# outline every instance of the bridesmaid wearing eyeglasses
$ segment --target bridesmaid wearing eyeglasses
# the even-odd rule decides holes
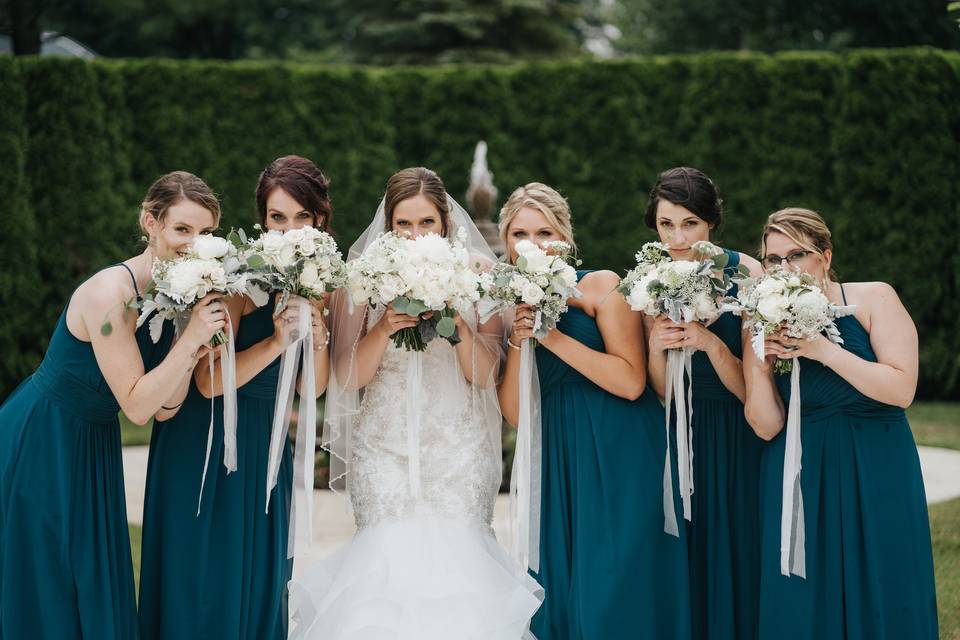
[[[762,233],[763,264],[809,274],[821,281],[823,291],[833,304],[856,305],[855,314],[835,320],[844,342],[838,345],[821,335],[811,342],[774,335],[765,343],[767,357],[761,362],[750,348],[745,349],[746,416],[760,437],[771,441],[764,455],[761,476],[761,575],[759,637],[810,640],[903,638],[934,640],[939,635],[928,514],[917,449],[904,410],[913,400],[918,375],[918,338],[915,326],[892,286],[881,282],[838,282],[831,268],[833,253],[830,229],[814,211],[792,208],[770,214]],[[781,514],[785,447],[784,422],[790,399],[790,376],[773,374],[776,358],[796,359],[800,367],[802,469],[800,480],[805,536],[805,577],[781,575]]]
[[[665,316],[647,320],[650,383],[662,398],[665,390],[667,350],[675,348],[694,348],[692,364],[692,390],[693,472],[692,519],[687,524],[693,637],[728,640],[755,638],[759,575],[759,472],[763,444],[743,417],[744,386],[741,357],[741,323],[739,318],[727,312],[707,327],[697,322],[675,323]],[[678,167],[662,172],[651,191],[645,216],[645,224],[656,231],[674,260],[694,260],[692,244],[710,240],[723,220],[719,192],[711,179],[696,168]],[[725,272],[732,276],[742,263],[755,275],[761,271],[758,261],[744,254],[725,248],[728,262]]]

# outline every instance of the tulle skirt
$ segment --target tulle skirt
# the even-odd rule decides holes
[[[290,604],[294,628],[289,636],[293,639],[316,640],[424,640],[457,638],[465,640],[515,640],[534,637],[527,632],[529,620],[543,601],[541,586],[508,557],[489,529],[471,523],[433,516],[420,516],[388,522],[362,529],[349,543],[308,569],[306,575],[290,582]]]

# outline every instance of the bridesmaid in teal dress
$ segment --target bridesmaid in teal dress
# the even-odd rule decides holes
[[[252,640],[282,639],[287,637],[287,584],[293,571],[287,545],[293,471],[291,448],[285,441],[276,486],[271,493],[269,513],[264,511],[270,434],[277,392],[279,357],[297,325],[294,307],[274,318],[275,295],[265,307],[257,308],[247,297],[237,296],[226,302],[237,330],[236,339],[238,470],[228,475],[223,465],[222,394],[218,361],[212,382],[206,364],[198,368],[184,405],[173,419],[156,423],[151,439],[146,489],[140,591],[140,629],[142,638],[244,638]],[[262,228],[281,231],[315,225],[327,227],[332,213],[326,178],[310,160],[293,156],[278,158],[262,172],[255,194]],[[206,451],[211,399],[216,393],[214,441],[199,516],[197,506]],[[320,305],[315,305],[314,345],[321,352],[327,341]],[[317,394],[325,390],[328,367],[326,353],[316,353]]]
[[[135,638],[137,634],[134,580],[126,512],[118,411],[137,424],[172,414],[184,396],[192,369],[213,335],[225,325],[225,309],[214,295],[198,303],[184,332],[171,348],[172,326],[168,326],[156,344],[149,338],[147,325],[135,328],[136,312],[124,314],[125,302],[138,297],[149,281],[153,257],[173,256],[202,231],[208,232],[216,226],[220,207],[207,185],[190,173],[177,172],[161,177],[147,192],[140,219],[150,244],[143,253],[92,275],[74,291],[59,319],[41,365],[0,407],[0,638]]]
[[[621,295],[611,295],[619,280],[611,271],[581,271],[578,278],[583,297],[570,301],[570,309],[536,349],[541,394],[542,462],[539,571],[533,573],[545,590],[545,599],[530,628],[539,640],[573,640],[600,638],[690,639],[688,575],[685,534],[678,539],[664,533],[663,496],[664,412],[653,391],[646,386],[646,362],[641,315],[630,310]],[[513,260],[513,248],[519,240],[573,242],[569,208],[561,195],[548,186],[533,182],[514,191],[500,212],[500,232]],[[517,309],[499,394],[504,416],[516,425],[519,409],[519,341],[532,336],[532,308],[522,306]],[[674,472],[674,495],[679,496]]]
[[[728,312],[707,327],[695,322],[674,324],[668,317],[647,318],[650,384],[664,397],[667,349],[688,347],[696,350],[692,359],[692,411],[693,491],[691,502],[691,520],[687,523],[690,575],[692,634],[695,638],[715,640],[748,640],[756,637],[757,604],[759,597],[759,477],[763,444],[746,421],[742,408],[745,395],[742,361],[741,319]],[[709,240],[711,233],[723,222],[720,197],[712,180],[695,168],[677,167],[661,173],[651,192],[645,219],[647,226],[656,230],[674,260],[696,259],[690,247],[696,242]],[[747,255],[724,248],[729,260],[725,272],[732,277],[741,263],[754,275],[761,273],[760,263]],[[729,294],[736,295],[736,284]]]
[[[926,499],[917,450],[904,411],[913,401],[918,371],[918,340],[915,326],[892,287],[881,282],[838,283],[830,268],[832,253],[830,232],[820,216],[805,209],[787,209],[771,214],[763,231],[763,262],[767,269],[780,265],[810,274],[825,282],[824,291],[833,303],[857,305],[855,314],[836,321],[844,342],[838,346],[822,336],[810,342],[773,335],[766,343],[768,357],[761,363],[749,348],[744,362],[747,385],[746,415],[760,436],[771,441],[762,465],[762,547],[759,637],[807,640],[938,638],[935,586]],[[781,575],[780,548],[782,491],[785,446],[784,409],[790,402],[790,376],[771,373],[777,356],[800,362],[802,472],[800,477],[805,525],[805,578]]]

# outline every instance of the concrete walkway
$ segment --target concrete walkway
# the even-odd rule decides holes
[[[294,571],[296,575],[302,566],[308,566],[313,559],[325,556],[353,535],[355,528],[352,517],[344,500],[331,492],[317,490],[315,494],[314,523],[314,542],[312,553],[296,563]],[[960,451],[929,447],[918,447],[928,503],[940,502],[960,497]],[[144,490],[148,448],[144,447],[127,447],[123,450],[128,516],[131,523],[142,524]],[[508,522],[509,498],[501,493],[496,502],[494,528],[501,543],[508,545]]]
[[[297,575],[302,567],[309,566],[314,560],[324,557],[352,537],[356,529],[346,501],[341,496],[325,490],[316,490],[315,494],[313,535],[314,539],[310,554],[296,560],[293,573]],[[147,462],[148,446],[137,446],[123,448],[123,458],[128,519],[131,523],[142,524],[143,514],[143,503]],[[509,497],[505,494],[500,494],[495,505],[494,529],[498,539],[505,547],[509,542]],[[199,475],[197,481],[199,486]]]

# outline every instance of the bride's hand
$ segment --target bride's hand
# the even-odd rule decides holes
[[[392,304],[388,305],[384,314],[378,322],[376,328],[384,334],[388,338],[400,330],[417,326],[420,320],[419,317],[398,313],[393,310]]]

